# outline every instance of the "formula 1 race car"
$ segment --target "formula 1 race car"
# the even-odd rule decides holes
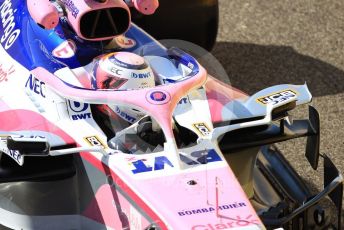
[[[164,45],[153,38],[131,20],[131,15],[144,27],[150,26],[142,15],[154,14],[159,5],[158,0],[0,0],[0,54],[0,185],[0,229],[177,229],[207,230],[224,229],[317,229],[340,228],[343,188],[342,176],[330,159],[319,151],[319,113],[310,105],[308,119],[292,120],[288,112],[312,101],[312,97],[306,85],[285,84],[269,87],[250,96],[213,78],[194,56],[177,47]],[[312,193],[274,143],[307,136],[305,156],[315,171],[320,157],[324,160],[324,189],[317,194]],[[212,17],[210,27],[200,25],[207,33],[217,27],[217,1],[187,1],[190,8],[208,9]],[[199,36],[196,42],[208,49],[215,43],[216,31],[209,36]],[[156,34],[162,26],[166,31],[175,30],[161,21],[150,28]],[[160,1],[161,12],[179,9]],[[332,204],[324,207],[320,202],[326,199]],[[136,9],[131,14],[130,7]]]

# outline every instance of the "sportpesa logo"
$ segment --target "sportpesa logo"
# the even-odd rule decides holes
[[[4,47],[6,50],[10,48],[14,43],[17,39],[20,33],[20,29],[15,29],[16,25],[14,21],[14,13],[18,10],[13,10],[11,0],[5,0],[0,7],[0,13],[1,21],[3,29],[3,35],[1,36],[0,43],[4,43]]]

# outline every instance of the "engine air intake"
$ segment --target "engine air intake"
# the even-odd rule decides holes
[[[118,7],[96,10],[88,12],[83,15],[80,20],[80,31],[82,36],[87,39],[99,39],[116,36],[124,33],[128,29],[130,22],[130,17],[129,13],[125,9]]]

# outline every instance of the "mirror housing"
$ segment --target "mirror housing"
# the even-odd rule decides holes
[[[28,0],[27,3],[28,10],[31,16],[36,23],[41,27],[49,30],[54,28],[58,25],[59,21],[59,14],[57,9],[50,1],[46,0]]]
[[[156,11],[159,6],[159,1],[157,0],[133,0],[133,3],[136,9],[141,13],[145,15],[152,15]]]

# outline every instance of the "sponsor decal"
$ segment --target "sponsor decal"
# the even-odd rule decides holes
[[[214,149],[210,149],[212,150],[203,151],[195,151],[190,154],[190,156],[188,156],[180,154],[180,158],[182,162],[188,165],[194,165],[205,164],[213,162],[221,161],[221,159],[220,157]]]
[[[255,99],[258,100],[256,101],[264,105],[270,104],[275,105],[292,98],[296,98],[298,93],[292,90],[288,89],[289,90],[285,90],[275,93]]]
[[[140,160],[133,162],[132,161],[132,165],[136,168],[131,172],[134,174],[156,171],[163,170],[165,169],[165,165],[169,165],[168,166],[173,168],[174,167],[173,165],[166,156],[159,156],[154,158],[154,167],[152,167],[148,165],[145,164],[143,160]]]
[[[187,63],[187,67],[188,67],[193,70],[195,66],[193,63],[189,62]]]
[[[152,104],[160,105],[168,103],[171,99],[171,97],[168,92],[161,90],[152,90],[154,91],[149,91],[146,96],[147,101]]]
[[[210,223],[206,224],[202,224],[196,225],[191,228],[193,230],[210,230],[227,229],[241,227],[243,227],[251,225],[260,225],[260,221],[250,214],[251,215],[243,216],[245,217],[240,216],[232,217],[227,217],[226,215],[226,220],[220,223],[214,224]],[[227,219],[231,219],[229,220],[227,220]]]
[[[23,157],[18,150],[1,149],[2,153],[3,152],[10,157],[20,165],[24,164],[23,163]]]
[[[0,137],[1,141],[0,148],[0,152],[2,152],[4,153],[14,160],[17,164],[22,165],[23,165],[24,161],[23,157],[18,150],[9,150],[7,147],[7,135],[3,135]]]
[[[67,9],[68,9],[74,18],[76,18],[77,17],[79,13],[79,9],[75,6],[75,4],[73,0],[62,0],[62,1]]]
[[[71,119],[75,121],[78,120],[83,120],[90,119],[92,117],[91,113],[85,113],[83,114],[75,114],[71,116],[73,118]]]
[[[86,111],[88,109],[89,105],[85,103],[82,103],[74,101],[68,101],[69,107],[72,111],[77,113]]]
[[[91,136],[87,137],[84,137],[84,141],[85,139],[87,143],[88,142],[91,146],[99,146],[103,148],[103,149],[107,148],[107,145],[104,144],[101,140],[101,139],[96,136]]]
[[[143,82],[140,84],[140,88],[147,88],[148,86],[148,82]]]
[[[0,12],[1,22],[3,30],[3,34],[0,39],[0,42],[5,45],[4,46],[5,50],[9,49],[14,43],[17,39],[18,38],[21,31],[18,29],[16,29],[16,24],[14,18],[14,14],[18,10],[13,10],[12,5],[12,1],[10,0],[6,0],[1,4],[0,8]]]
[[[131,156],[129,157],[128,157],[125,159],[129,162],[137,161],[138,160],[135,156]],[[141,158],[141,160],[142,160],[142,159]]]
[[[140,74],[134,73],[131,74],[132,78],[139,79],[137,78],[141,79],[145,79],[151,77],[151,73],[149,71],[148,73],[144,73]]]
[[[203,208],[188,210],[179,211],[178,214],[180,216],[187,216],[200,214],[205,213],[214,212],[217,210],[213,207],[205,207]],[[248,206],[243,202],[236,202],[234,203],[222,205],[219,205],[218,208],[220,210],[235,209]]]
[[[165,101],[167,97],[167,94],[163,93],[165,92],[159,91],[155,91],[157,92],[153,92],[150,94],[150,98],[153,100],[158,102]]]
[[[178,80],[169,79],[162,79],[164,86],[165,84],[176,83],[177,81]]]
[[[122,118],[127,121],[131,123],[134,123],[137,119],[134,117],[120,110],[120,109],[117,105],[115,111],[121,118]]]
[[[59,61],[52,56],[52,52],[48,51],[48,50],[42,42],[43,41],[40,41],[38,40],[39,47],[44,55],[45,55],[45,57],[53,63],[65,65],[64,63]]]
[[[19,136],[15,135],[10,135],[13,137],[21,139],[21,138],[24,139],[46,139],[46,138],[45,136],[31,135],[28,136],[24,135],[17,135]]]
[[[210,135],[211,131],[210,130],[205,123],[195,123],[197,124],[193,124],[193,125],[202,136],[206,136]]]
[[[133,39],[126,37],[123,35],[116,37],[115,40],[119,47],[120,46],[122,48],[128,48],[126,49],[134,47],[136,45],[136,41]]]
[[[159,156],[154,158],[154,167],[153,167],[148,164],[146,159],[142,159],[131,162],[134,167],[136,168],[131,171],[135,174],[156,171],[164,170],[166,165],[167,167],[173,168],[174,166],[169,159],[165,156]],[[206,163],[221,161],[220,157],[216,152],[214,149],[207,151],[196,151],[190,154],[190,156],[187,156],[180,154],[180,160],[187,165],[193,165],[208,164]]]
[[[113,67],[109,68],[110,71],[115,74],[119,76],[121,76],[123,71],[122,69],[119,69],[115,67]]]
[[[179,102],[178,104],[183,105],[184,104],[188,104],[189,103],[189,99],[186,97],[184,98],[182,98]]]
[[[74,56],[77,48],[75,42],[71,40],[68,40],[61,43],[61,44],[52,51],[53,56],[55,57],[64,59],[65,58],[70,58]]]
[[[8,81],[8,77],[15,72],[15,69],[13,65],[11,65],[11,67],[7,69],[8,68],[4,68],[2,64],[0,64],[0,83],[2,82],[6,82]]]
[[[68,103],[69,107],[72,112],[77,113],[71,115],[72,120],[77,121],[77,120],[81,120],[90,119],[92,116],[90,112],[86,112],[89,108],[89,104],[73,101],[68,101]]]
[[[26,83],[25,87],[27,88],[36,94],[39,95],[44,98],[46,97],[45,90],[45,83],[37,79],[31,74],[30,75]]]

